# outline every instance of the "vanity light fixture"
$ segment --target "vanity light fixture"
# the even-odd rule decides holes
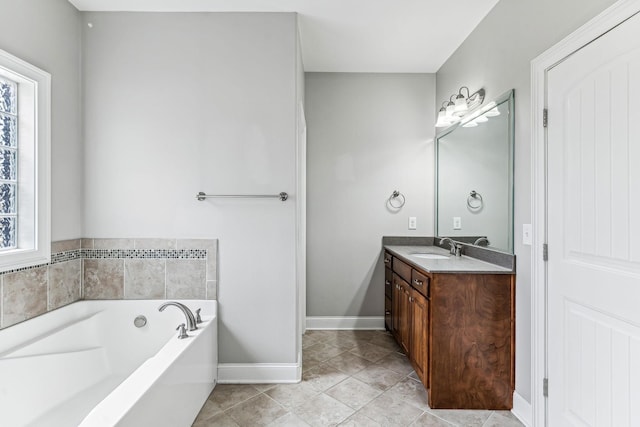
[[[462,86],[458,91],[458,93],[450,96],[449,101],[444,101],[442,107],[439,111],[437,121],[435,127],[446,127],[458,122],[469,112],[480,106],[484,102],[485,92],[482,88],[472,94],[471,93],[467,86]],[[467,96],[462,92],[466,91],[466,95]]]

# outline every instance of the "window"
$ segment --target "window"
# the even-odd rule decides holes
[[[46,263],[50,261],[50,205],[49,201],[50,185],[50,75],[0,49],[0,271],[4,271]]]

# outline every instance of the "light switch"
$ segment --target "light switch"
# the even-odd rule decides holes
[[[453,217],[453,229],[456,230],[460,230],[462,229],[461,218],[462,217]]]
[[[532,225],[530,224],[523,224],[522,231],[522,241],[523,245],[532,245]]]
[[[415,217],[409,217],[408,222],[408,229],[411,230],[415,230],[417,227],[417,218]]]

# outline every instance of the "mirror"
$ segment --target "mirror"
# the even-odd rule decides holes
[[[448,128],[436,136],[436,237],[450,237],[455,240],[487,247],[513,254],[513,170],[514,148],[514,91],[511,90],[504,95],[467,115],[458,123]]]

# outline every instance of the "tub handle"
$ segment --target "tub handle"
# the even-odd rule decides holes
[[[176,328],[177,331],[179,331],[178,338],[178,339],[182,339],[190,337],[189,336],[186,331],[186,325],[183,323]]]
[[[201,310],[201,308],[199,308],[195,311],[196,321],[197,324],[202,323],[202,319],[200,314]]]

